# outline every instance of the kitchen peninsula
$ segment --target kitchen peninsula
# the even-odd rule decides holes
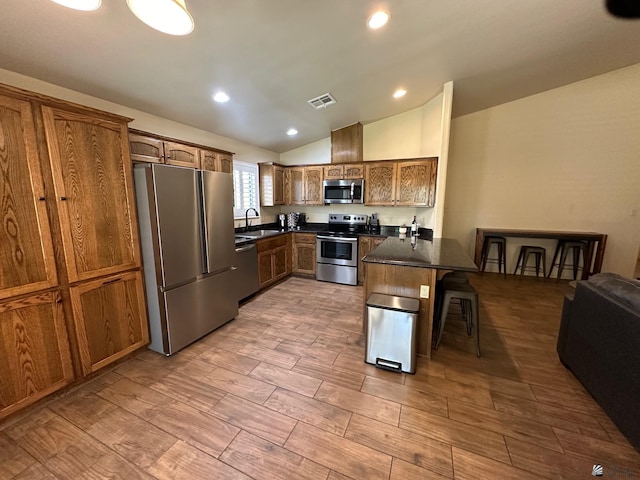
[[[418,343],[417,352],[421,355],[431,358],[431,350],[436,280],[449,270],[475,272],[477,268],[473,261],[463,249],[457,240],[446,238],[435,238],[431,240],[416,239],[414,244],[410,238],[389,237],[374,250],[364,257],[362,262],[366,265],[364,286],[365,290],[364,301],[373,293],[378,293],[417,298],[420,302],[417,331]],[[363,317],[363,328],[366,337],[366,313]],[[421,287],[425,294],[426,298],[421,298]]]

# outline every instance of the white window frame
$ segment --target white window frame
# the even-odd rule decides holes
[[[259,170],[257,164],[235,161],[233,163],[233,173],[234,199],[234,218],[239,219],[244,219],[246,210],[253,207],[259,212],[260,205],[259,178]],[[251,199],[249,202],[241,201],[241,205],[237,206],[236,189],[239,181],[241,185],[243,181],[242,175],[243,171],[252,175],[254,183],[251,188],[253,188],[255,205],[251,204]],[[249,218],[257,218],[258,216],[254,212],[250,212]]]

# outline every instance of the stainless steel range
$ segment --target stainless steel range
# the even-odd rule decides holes
[[[316,253],[317,259],[316,280],[352,285],[357,285],[358,273],[358,234],[366,232],[368,215],[352,214],[329,214],[328,231],[318,233]]]

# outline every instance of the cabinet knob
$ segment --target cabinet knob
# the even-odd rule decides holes
[[[43,196],[42,196],[37,199],[40,201],[45,201],[45,197]]]
[[[62,201],[66,201],[67,199],[67,197],[65,196],[61,196],[60,199]]]

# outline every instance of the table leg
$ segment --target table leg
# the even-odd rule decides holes
[[[584,254],[584,261],[582,273],[581,278],[583,280],[587,280],[591,274],[593,256],[595,240],[588,240],[586,248]]]
[[[602,235],[600,239],[599,239],[597,243],[597,247],[595,256],[595,260],[592,273],[599,273],[601,272],[604,254],[607,241],[607,235]]]

